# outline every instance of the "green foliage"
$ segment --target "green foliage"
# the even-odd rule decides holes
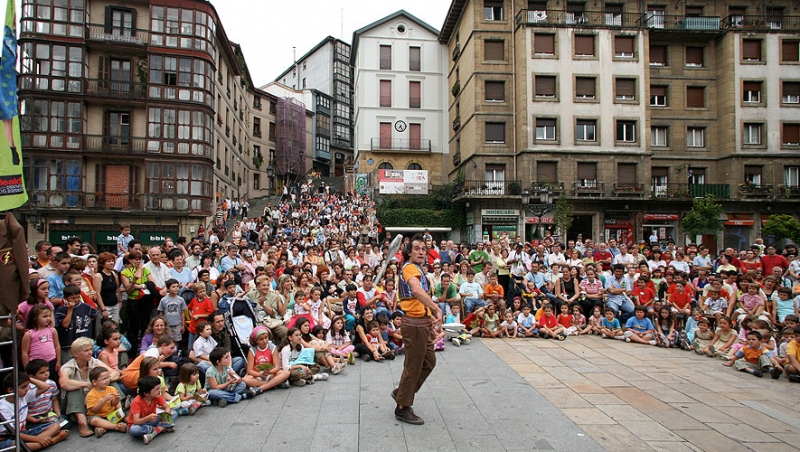
[[[452,204],[455,191],[453,184],[447,184],[437,188],[427,195],[389,195],[383,198],[376,206],[377,216],[382,225],[393,227],[450,227],[457,230],[465,226],[466,220],[464,210]]]
[[[553,214],[554,220],[557,230],[563,232],[564,236],[562,240],[566,243],[566,234],[574,219],[573,215],[574,207],[567,199],[566,196],[559,196],[557,200]]]
[[[723,206],[715,201],[714,195],[709,194],[702,198],[695,198],[693,201],[693,206],[691,210],[686,213],[681,221],[681,225],[685,233],[691,237],[708,232],[716,232],[722,229],[724,225],[724,221],[719,218],[723,211]]]
[[[762,235],[767,236],[771,235],[775,237],[776,241],[783,239],[789,239],[795,243],[800,243],[800,221],[790,215],[778,214],[770,216],[770,217],[762,228]]]

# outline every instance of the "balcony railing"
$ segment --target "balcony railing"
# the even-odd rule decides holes
[[[617,13],[589,11],[579,12],[573,12],[562,10],[532,10],[526,9],[521,11],[517,16],[517,25],[542,26],[594,27],[623,27],[628,28],[642,26],[637,22],[642,14],[636,13]]]
[[[453,166],[456,167],[460,165],[461,163],[461,155],[460,151],[453,154],[452,159]]]
[[[709,194],[719,198],[730,198],[730,185],[726,184],[685,184],[669,183],[665,185],[652,185],[652,197],[657,198],[673,198],[680,199],[704,197]]]
[[[138,100],[142,100],[146,99],[147,87],[146,83],[123,81],[119,81],[95,79],[87,79],[86,88],[86,95],[109,97],[117,99]]]
[[[61,93],[66,93],[83,94],[85,78],[68,78],[64,76],[48,76],[28,74],[21,74],[19,77],[19,90],[51,91]]]
[[[85,208],[91,210],[120,210],[124,211],[135,210],[140,210],[139,200],[132,194],[108,194],[99,192],[97,193],[84,193],[85,204]]]
[[[457,43],[452,53],[452,60],[455,61],[457,60],[460,54],[460,43]]]
[[[639,17],[639,23],[641,27],[648,28],[652,30],[686,31],[699,32],[719,32],[721,29],[721,22],[719,16],[696,16],[674,15],[656,15],[651,13],[647,13]]]
[[[737,29],[762,31],[775,30],[796,31],[800,30],[800,16],[769,17],[762,15],[730,15],[722,20],[722,27],[729,29]]]
[[[522,194],[522,186],[521,181],[515,181],[475,180],[465,180],[462,184],[458,184],[455,188],[455,197],[464,196],[503,196],[516,195],[518,196]]]
[[[100,41],[117,45],[128,45],[145,46],[149,44],[149,31],[141,29],[115,26],[109,26],[102,24],[87,24],[86,40],[91,41]]]
[[[82,209],[84,205],[84,192],[60,191],[39,191],[33,190],[28,192],[31,208],[46,209]]]
[[[460,116],[456,116],[453,121],[452,126],[452,127],[454,131],[458,131],[460,129],[461,125]]]
[[[771,198],[774,193],[774,185],[766,185],[762,184],[758,185],[752,184],[744,184],[739,186],[739,196],[743,198]]]
[[[604,183],[598,182],[594,179],[588,179],[573,183],[574,184],[573,192],[575,196],[602,196],[605,194],[605,190]]]
[[[371,139],[371,150],[390,150],[413,151],[431,151],[431,139],[395,139],[383,137],[376,137]]]
[[[85,135],[85,151],[89,152],[108,153],[141,154],[145,153],[147,149],[147,142],[146,138],[140,137],[116,136]]]
[[[539,181],[532,181],[530,185],[530,189],[534,191],[540,191],[543,189],[549,190],[556,194],[563,194],[565,191],[565,186],[563,182],[551,182],[547,180],[541,180]]]
[[[644,184],[633,183],[631,184],[625,184],[615,183],[613,186],[613,195],[620,197],[640,197],[644,196],[645,189]]]
[[[334,137],[332,140],[332,144],[336,146],[346,147],[350,147],[351,143],[349,138],[339,137]]]
[[[800,185],[780,185],[778,192],[781,197],[785,198],[796,199],[800,198]]]

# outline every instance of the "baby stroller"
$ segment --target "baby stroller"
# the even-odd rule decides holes
[[[236,349],[244,359],[247,357],[247,353],[250,348],[249,337],[255,327],[257,320],[257,316],[253,307],[253,303],[248,297],[236,297],[231,301],[229,310],[225,314],[225,322],[232,340],[231,348],[236,342]]]

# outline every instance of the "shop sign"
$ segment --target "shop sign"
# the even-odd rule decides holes
[[[677,214],[671,214],[658,213],[654,214],[644,214],[644,220],[653,221],[677,221],[679,217]]]
[[[627,227],[632,226],[633,224],[632,220],[628,219],[618,219],[608,218],[604,219],[604,221],[605,226]]]
[[[64,245],[67,240],[73,237],[79,237],[82,243],[88,243],[91,239],[91,235],[89,231],[53,231],[51,230],[49,234],[48,241],[53,244],[59,246]]]
[[[526,217],[525,219],[525,223],[528,224],[554,224],[554,218],[552,217],[544,217],[540,219],[541,218],[535,217]]]
[[[102,245],[111,244],[116,244],[118,236],[120,235],[120,231],[97,231],[95,235],[95,240],[96,244],[104,244]]]
[[[177,233],[173,231],[155,231],[151,232],[139,232],[137,236],[141,241],[144,244],[148,245],[161,244],[168,239],[175,241],[177,238]]]
[[[513,209],[483,209],[481,212],[482,216],[519,216],[519,210]]]

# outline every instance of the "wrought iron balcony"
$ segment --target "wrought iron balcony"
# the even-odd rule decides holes
[[[492,197],[499,196],[522,195],[522,184],[520,180],[512,181],[506,180],[502,181],[488,180],[466,180],[461,184],[456,187],[455,197],[463,197],[486,196]]]
[[[721,22],[719,16],[696,16],[674,15],[656,15],[649,12],[639,17],[639,23],[641,27],[648,28],[652,30],[677,31],[702,32],[709,32],[716,33],[721,31]]]
[[[796,31],[800,30],[800,16],[791,16],[773,17],[762,15],[730,15],[722,20],[722,27],[728,29],[735,29],[763,31],[775,30]]]
[[[640,13],[617,13],[590,11],[576,12],[561,10],[535,10],[525,9],[520,11],[516,18],[518,25],[539,26],[594,27],[613,27],[636,28],[641,26],[639,23]]]
[[[613,186],[613,195],[620,197],[643,197],[645,190],[644,184],[632,183],[634,184],[623,184],[615,183]]]
[[[102,24],[88,24],[86,30],[86,41],[100,41],[106,43],[117,45],[124,45],[147,46],[149,43],[149,31],[141,29],[127,27],[113,26]]]
[[[427,152],[431,151],[431,139],[397,139],[382,137],[376,137],[371,139],[371,150],[388,150],[411,151],[420,151]]]
[[[119,81],[96,79],[87,79],[86,88],[86,94],[89,95],[107,97],[118,99],[135,100],[145,100],[147,92],[147,84],[138,82]]]
[[[779,193],[782,198],[795,199],[800,199],[800,186],[796,185],[779,185]]]
[[[79,210],[84,208],[84,193],[77,191],[32,190],[28,192],[29,198],[29,208],[61,210]]]
[[[109,194],[99,192],[95,193],[84,193],[85,204],[85,208],[91,210],[119,210],[123,211],[140,210],[139,199],[132,194]]]
[[[770,185],[758,184],[760,185],[752,184],[743,184],[739,186],[739,196],[743,198],[772,198],[774,193],[774,186]]]
[[[596,197],[605,196],[605,190],[604,183],[599,182],[595,179],[586,179],[574,183],[573,192],[575,196]]]
[[[39,91],[47,91],[61,93],[83,94],[85,78],[69,78],[65,76],[46,76],[34,74],[21,74],[19,77],[19,89],[22,91],[30,90]]]
[[[454,131],[458,131],[460,129],[461,125],[460,116],[456,116],[453,121],[452,126],[452,127]]]
[[[93,135],[84,135],[85,145],[84,147],[86,152],[110,153],[137,154],[142,154],[146,152],[147,148],[147,139],[143,137],[117,136]]]
[[[730,199],[730,185],[726,184],[699,184],[671,183],[664,185],[652,185],[652,198],[664,198],[683,199],[703,197],[710,194],[718,198]]]

